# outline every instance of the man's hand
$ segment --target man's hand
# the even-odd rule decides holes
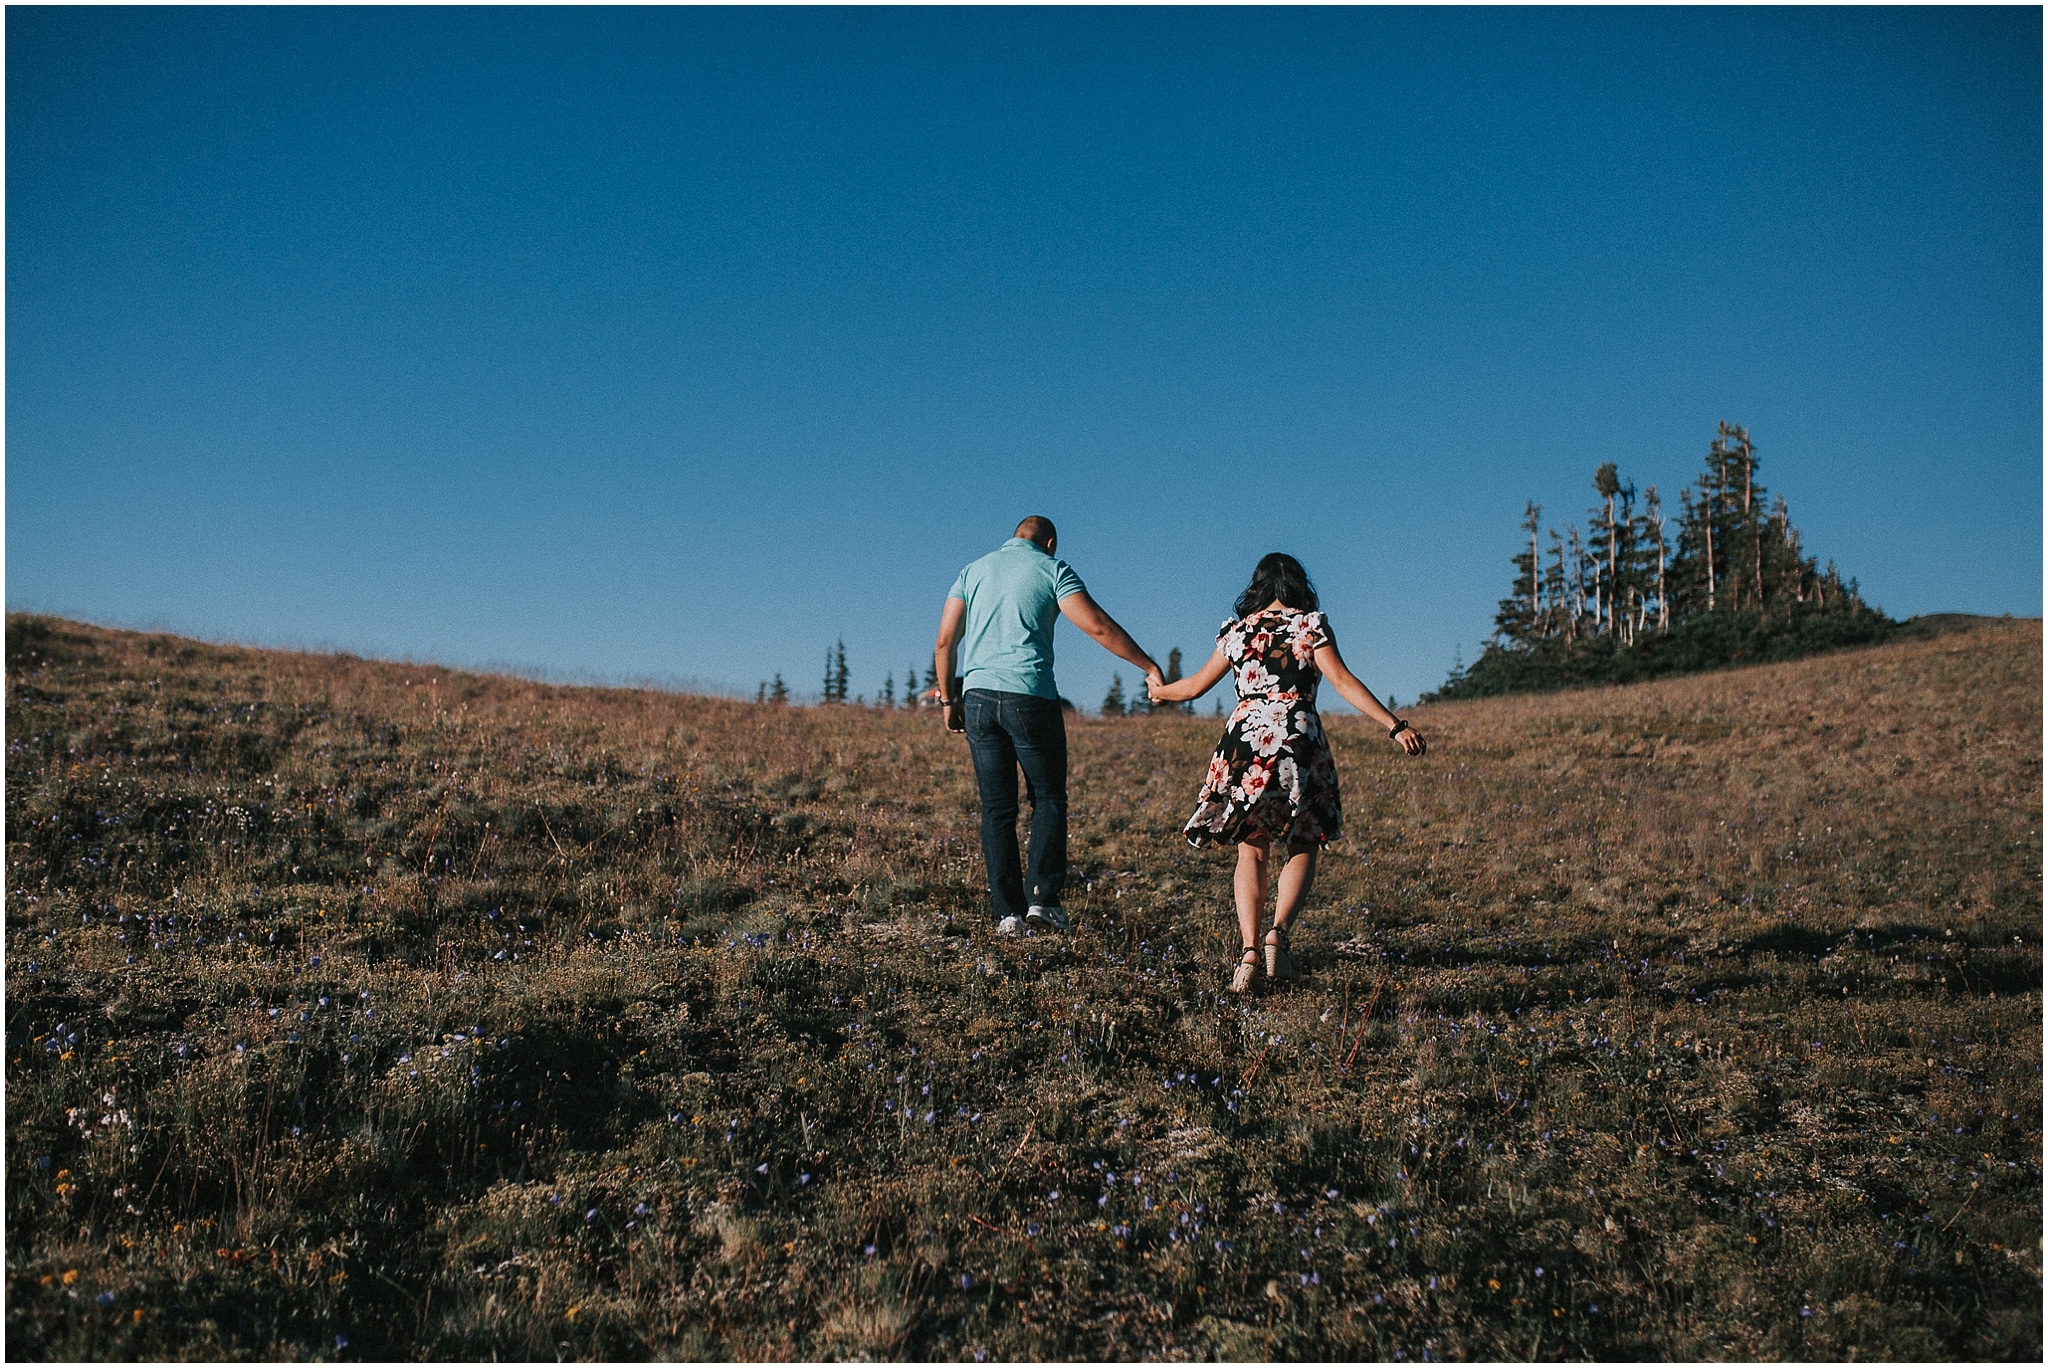
[[[937,691],[945,710],[945,725],[949,732],[964,733],[964,714],[963,681],[956,673],[957,647],[965,617],[966,606],[963,600],[949,596],[943,605],[941,622],[935,646],[934,665]],[[952,702],[943,703],[949,692]]]

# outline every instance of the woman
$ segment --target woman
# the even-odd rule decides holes
[[[1306,573],[1295,558],[1278,552],[1265,555],[1219,633],[1217,649],[1200,671],[1183,681],[1150,685],[1153,702],[1170,703],[1198,699],[1234,668],[1238,701],[1215,752],[1184,835],[1194,846],[1237,845],[1234,898],[1244,946],[1230,986],[1235,994],[1249,989],[1258,964],[1260,929],[1273,847],[1285,849],[1272,928],[1263,940],[1266,974],[1278,980],[1299,976],[1288,950],[1292,925],[1311,888],[1318,852],[1341,832],[1342,816],[1337,774],[1315,704],[1318,683],[1323,678],[1413,757],[1427,750],[1422,736],[1386,709],[1343,663]]]

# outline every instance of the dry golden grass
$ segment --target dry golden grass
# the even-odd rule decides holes
[[[1074,937],[1005,944],[987,934],[968,760],[930,715],[771,707],[637,691],[572,689],[353,659],[233,650],[17,616],[8,622],[8,1347],[15,1357],[2039,1357],[2040,1345],[2041,637],[2033,622],[1649,686],[1418,709],[1432,754],[1410,763],[1365,725],[1333,721],[1349,817],[1296,943],[1308,978],[1245,1003],[1227,999],[1229,860],[1177,840],[1216,723],[1175,717],[1073,723]]]

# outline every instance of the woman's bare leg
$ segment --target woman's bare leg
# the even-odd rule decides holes
[[[1234,878],[1235,903],[1242,939],[1240,944],[1248,946],[1258,945],[1267,888],[1267,871],[1270,843],[1264,838],[1240,842]]]
[[[1275,928],[1284,933],[1291,929],[1297,914],[1306,901],[1312,887],[1319,850],[1315,847],[1292,849],[1279,875],[1274,922]]]

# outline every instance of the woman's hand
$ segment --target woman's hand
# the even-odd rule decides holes
[[[1170,683],[1165,682],[1161,676],[1148,675],[1146,682],[1149,700],[1155,703],[1174,703],[1187,702],[1201,697],[1230,671],[1229,661],[1218,649],[1195,675]]]
[[[1381,703],[1352,673],[1345,664],[1332,636],[1316,650],[1314,659],[1320,672],[1342,697],[1373,722],[1391,729],[1390,738],[1402,747],[1406,755],[1413,757],[1425,754],[1428,746],[1422,737]]]

